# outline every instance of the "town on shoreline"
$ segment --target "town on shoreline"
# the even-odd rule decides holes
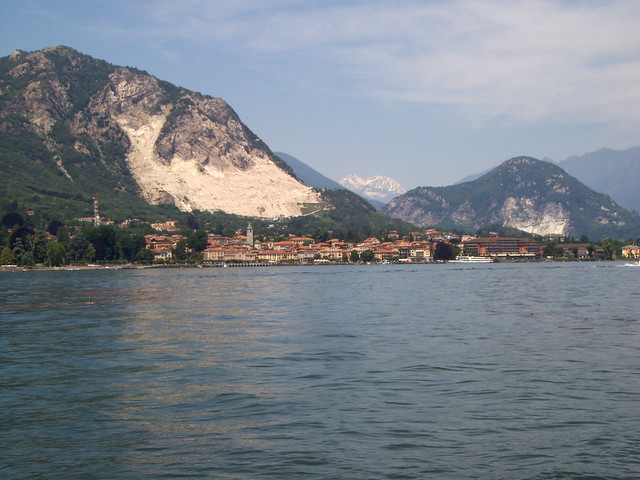
[[[244,230],[237,230],[233,236],[220,235],[204,230],[186,230],[175,221],[149,224],[154,233],[126,234],[124,228],[98,222],[89,226],[72,229],[61,224],[54,231],[39,235],[32,229],[18,225],[6,230],[10,240],[0,253],[0,270],[49,269],[63,269],[67,270],[172,267],[213,267],[291,265],[416,264],[449,262],[587,261],[625,259],[640,259],[640,248],[634,244],[591,242],[584,238],[577,242],[571,239],[553,237],[537,239],[529,237],[501,236],[494,232],[483,236],[465,235],[433,229],[412,232],[408,235],[402,235],[395,231],[386,232],[385,238],[370,237],[358,242],[329,237],[332,232],[325,232],[322,238],[289,234],[255,236],[250,222]]]

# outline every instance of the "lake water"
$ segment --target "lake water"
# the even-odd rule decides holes
[[[149,479],[180,478],[248,479],[640,479],[640,269],[617,263],[340,266],[8,272],[0,273],[0,479]]]

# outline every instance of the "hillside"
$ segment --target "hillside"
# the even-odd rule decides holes
[[[608,196],[595,192],[554,164],[527,157],[517,157],[509,160],[476,180],[446,187],[418,187],[391,201],[382,211],[387,214],[421,226],[441,226],[475,231],[485,225],[498,224],[541,235],[587,235],[594,239],[607,237],[616,238],[637,237],[640,233],[640,217],[635,213],[620,207]]]
[[[0,197],[17,199],[27,207],[54,212],[84,212],[94,196],[98,196],[109,214],[127,216],[151,212],[150,205],[172,206],[182,211],[198,210],[267,218],[297,216],[319,208],[322,202],[317,192],[300,182],[291,171],[238,117],[225,101],[177,87],[136,69],[120,67],[87,56],[67,47],[53,47],[32,53],[17,51],[0,61]]]

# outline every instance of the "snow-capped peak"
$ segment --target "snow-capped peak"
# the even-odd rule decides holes
[[[363,178],[355,174],[350,174],[340,179],[339,183],[346,188],[354,192],[367,198],[384,202],[388,202],[395,197],[407,192],[397,181],[389,177],[378,175],[367,178]]]

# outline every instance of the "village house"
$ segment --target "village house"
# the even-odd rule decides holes
[[[180,235],[159,235],[149,234],[145,236],[146,248],[150,250],[153,254],[155,259],[170,260],[173,256],[172,251],[180,240],[184,238]]]
[[[244,248],[241,246],[228,246],[224,247],[218,246],[216,247],[208,247],[203,252],[203,260],[209,262],[232,262],[236,261],[241,262],[253,262],[257,260],[258,256],[258,252],[249,248]]]
[[[564,243],[557,246],[563,250],[563,257],[570,259],[578,259],[582,260],[587,259],[603,259],[607,253],[601,247],[597,247],[591,244],[585,243]]]
[[[627,258],[640,259],[640,247],[636,245],[633,245],[629,244],[631,245],[626,245],[621,248],[621,253],[623,257]]]
[[[315,243],[314,239],[310,237],[293,237],[288,240],[298,246],[300,246],[307,245]]]
[[[276,250],[291,250],[295,248],[295,247],[299,245],[297,243],[290,240],[282,240],[284,241],[275,242],[272,244],[271,249]]]
[[[298,260],[298,255],[296,251],[292,250],[266,250],[257,253],[258,260],[273,263],[290,262]]]
[[[154,229],[158,231],[165,231],[170,232],[177,231],[178,229],[177,222],[172,220],[161,223],[152,223],[151,226]]]

